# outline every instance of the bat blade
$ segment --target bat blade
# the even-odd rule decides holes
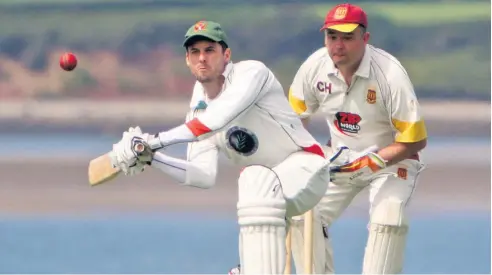
[[[89,162],[88,172],[89,184],[92,186],[104,183],[111,180],[116,177],[120,173],[120,169],[112,166],[111,160],[108,153],[100,156],[94,159]]]

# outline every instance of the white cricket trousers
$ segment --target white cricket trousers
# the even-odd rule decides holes
[[[375,206],[390,198],[402,201],[404,206],[408,205],[416,186],[418,176],[423,167],[419,161],[412,159],[406,159],[399,163],[383,170],[377,173],[371,181],[359,186],[353,185],[337,185],[329,182],[326,194],[315,208],[315,228],[319,227],[319,230],[315,230],[314,239],[314,271],[318,274],[333,274],[335,270],[333,262],[333,252],[329,235],[327,231],[330,225],[341,215],[354,199],[357,194],[367,187],[371,188],[369,189],[370,216]],[[292,225],[292,240],[294,261],[296,267],[303,267],[302,263],[303,225],[302,216],[294,218]]]

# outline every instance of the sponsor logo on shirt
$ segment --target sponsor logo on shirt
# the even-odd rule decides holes
[[[337,129],[343,134],[347,135],[352,134],[357,134],[360,130],[361,129],[359,123],[361,121],[361,117],[358,114],[346,112],[337,112],[335,116],[336,120],[335,118],[334,124]]]

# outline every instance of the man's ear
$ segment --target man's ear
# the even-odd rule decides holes
[[[224,53],[225,57],[225,61],[228,62],[231,60],[231,53],[232,55],[231,50],[232,49],[228,48],[224,50],[226,51]]]
[[[188,52],[186,52],[185,57],[185,61],[187,66],[190,66],[189,56]]]
[[[370,38],[370,34],[369,32],[365,32],[363,36],[363,39],[366,44],[368,43]]]

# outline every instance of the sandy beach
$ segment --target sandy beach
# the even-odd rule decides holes
[[[236,179],[239,168],[227,164],[220,167],[218,183],[213,189],[208,190],[179,186],[166,175],[151,168],[136,177],[122,177],[102,186],[90,187],[87,181],[87,165],[92,156],[56,159],[52,157],[38,159],[20,156],[14,159],[10,156],[0,157],[0,172],[2,176],[0,183],[0,214],[11,215],[59,214],[74,215],[102,213],[109,211],[128,212],[208,211],[234,214],[237,195]],[[137,121],[148,132],[162,130],[162,126],[181,122],[188,105],[183,102],[139,102],[140,109],[130,108],[125,117],[119,116],[132,102],[92,102],[84,105],[81,101],[73,102],[52,102],[47,105],[37,102],[0,102],[0,124],[14,133],[26,131],[35,138],[38,132],[47,132],[57,137],[59,130],[63,133],[91,133],[97,136],[101,133],[120,133]],[[455,211],[490,211],[490,147],[478,146],[472,148],[466,143],[457,148],[442,147],[432,158],[441,160],[422,172],[410,209],[415,212],[436,211],[442,212]],[[490,138],[490,102],[428,102],[422,102],[422,108],[430,137],[441,137]],[[363,191],[349,208],[348,213],[365,215],[367,211],[367,191]],[[310,130],[315,133],[326,133],[326,124],[318,115]],[[460,164],[461,152],[467,152],[467,160]]]
[[[221,167],[217,184],[214,188],[207,190],[190,187],[179,186],[166,175],[152,167],[136,177],[120,177],[113,181],[102,185],[90,187],[87,182],[87,162],[82,160],[59,161],[51,160],[33,160],[29,161],[0,162],[0,172],[3,178],[0,182],[0,214],[19,215],[53,214],[78,215],[111,212],[168,212],[191,211],[210,211],[216,213],[234,214],[237,195],[236,177],[240,168],[227,165]],[[439,165],[426,170],[422,174],[410,210],[415,212],[482,211],[490,211],[490,166],[455,166]],[[362,192],[349,209],[348,213],[365,215],[367,210],[367,192]]]

